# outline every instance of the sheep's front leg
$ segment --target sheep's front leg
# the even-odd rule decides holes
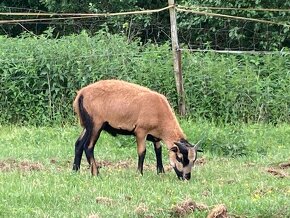
[[[157,174],[162,173],[164,173],[164,169],[162,161],[162,150],[161,143],[159,142],[154,142],[154,148],[156,156],[157,164]]]
[[[137,145],[138,161],[138,170],[141,174],[142,176],[143,174],[143,166],[146,153],[146,148],[145,137],[146,139],[145,135],[141,134],[136,136],[137,141]]]

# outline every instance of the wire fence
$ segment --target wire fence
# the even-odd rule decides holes
[[[284,30],[290,27],[289,22],[254,18],[219,13],[218,11],[252,11],[280,13],[289,13],[290,9],[236,8],[170,5],[166,7],[152,10],[133,11],[117,13],[93,13],[89,14],[73,13],[47,13],[43,11],[21,8],[7,8],[8,12],[0,12],[0,16],[6,18],[0,21],[0,28],[19,26],[28,32],[31,26],[45,25],[45,28],[50,27],[72,28],[77,34],[84,28],[88,28],[94,31],[101,29],[111,29],[126,36],[128,42],[133,42],[135,37],[139,37],[140,32],[146,32],[145,38],[157,43],[170,40],[170,24],[165,26],[158,19],[154,25],[142,26],[134,19],[138,16],[147,17],[153,14],[157,16],[161,13],[167,13],[168,9],[175,8],[177,15],[177,21],[179,32],[180,50],[183,54],[182,62],[185,73],[186,93],[189,101],[192,96],[190,81],[196,80],[193,72],[200,71],[205,72],[213,70],[213,66],[209,66],[203,62],[205,57],[195,57],[195,53],[216,52],[232,60],[231,55],[270,55],[289,55],[287,48],[290,42],[289,32]],[[12,54],[6,57],[0,54],[0,65],[20,67],[8,77],[9,71],[1,70],[0,83],[4,84],[8,81],[15,81],[20,90],[16,87],[0,88],[1,103],[0,110],[3,111],[14,102],[13,98],[18,100],[23,98],[23,92],[30,96],[43,96],[42,104],[47,105],[48,110],[44,112],[40,109],[40,113],[49,113],[48,117],[52,118],[58,114],[56,108],[69,107],[75,91],[68,87],[69,81],[73,81],[74,70],[76,75],[75,80],[81,80],[73,88],[79,87],[98,78],[109,77],[119,78],[135,81],[145,85],[152,84],[152,88],[168,96],[175,106],[177,104],[174,90],[173,79],[164,79],[172,74],[172,58],[169,48],[161,50],[147,47],[141,43],[147,42],[144,38],[138,41],[138,45],[132,49],[122,47],[117,49],[105,46],[98,50],[94,48],[97,42],[91,44],[84,54],[74,49],[70,50],[76,54],[67,54],[67,57],[61,57],[64,53],[59,53],[59,60],[54,58],[58,55],[45,57],[46,64],[50,62],[52,70],[46,66],[25,71],[26,66],[35,65],[41,59],[36,56],[45,54],[35,49],[33,54],[25,53],[21,56]],[[275,38],[282,46],[276,46],[275,52],[262,50],[263,46],[270,50],[271,44],[275,42]],[[241,66],[226,62],[227,68],[223,70],[230,72]],[[258,70],[264,69],[261,65],[261,61],[253,58],[253,64],[257,66]],[[196,112],[197,110],[191,101],[189,105],[188,111]],[[68,78],[61,79],[62,71],[69,74]],[[123,18],[117,26],[112,17],[117,19]],[[65,60],[72,66],[61,66]],[[29,109],[29,103],[25,102],[22,106]],[[92,74],[89,78],[83,79],[86,73]],[[273,26],[279,27],[275,32],[271,31]],[[6,52],[14,52],[12,47],[9,51],[6,47]],[[172,87],[166,91],[165,85]],[[95,64],[96,60],[104,64]],[[53,40],[48,35],[46,40]],[[20,110],[21,117],[25,113]],[[144,71],[138,75],[138,70]],[[77,62],[83,63],[78,67]],[[149,36],[156,34],[155,38]],[[55,79],[50,75],[55,74]],[[96,73],[99,69],[102,73]],[[71,108],[68,113],[72,114]],[[261,47],[261,40],[264,44]],[[56,81],[62,84],[55,84]],[[20,66],[24,66],[22,71]],[[58,50],[57,45],[54,49]],[[284,40],[285,44],[280,42]],[[54,53],[53,49],[49,51]]]
[[[255,50],[262,46],[258,44],[261,39],[261,34],[268,35],[269,41],[268,45],[264,46],[267,50],[271,49],[270,43],[274,43],[269,38],[278,38],[279,34],[285,35],[285,29],[290,27],[289,21],[278,21],[254,18],[247,16],[242,16],[218,13],[213,13],[213,11],[230,11],[270,12],[289,13],[290,9],[268,8],[255,8],[213,7],[193,6],[171,5],[160,9],[133,11],[113,13],[46,13],[39,10],[38,12],[18,12],[19,8],[10,8],[10,10],[16,10],[17,12],[10,11],[8,12],[0,12],[0,16],[13,17],[13,19],[4,19],[0,20],[0,26],[4,30],[2,25],[18,25],[24,30],[30,29],[23,25],[45,25],[45,27],[52,25],[56,26],[60,25],[68,31],[68,26],[75,27],[77,33],[83,28],[88,28],[93,31],[104,25],[111,28],[111,30],[115,28],[119,32],[129,31],[134,34],[134,32],[143,32],[142,35],[144,35],[144,31],[150,31],[156,35],[161,35],[164,37],[157,38],[157,43],[161,40],[168,40],[170,33],[170,26],[164,27],[163,22],[158,25],[158,21],[153,26],[142,28],[139,23],[131,21],[129,28],[124,28],[132,16],[142,15],[146,16],[152,14],[166,13],[167,10],[174,7],[180,17],[178,21],[180,37],[182,43],[187,43],[190,48],[212,47],[212,49],[251,50]],[[116,24],[116,20],[112,21],[111,18],[117,16],[119,20],[121,17],[125,18],[117,28]],[[201,41],[200,37],[203,34],[214,38],[214,40],[206,39]],[[276,30],[273,34],[271,26],[281,26],[281,30]],[[201,16],[206,22],[196,22],[196,16]],[[252,40],[252,45],[249,46],[243,45],[243,41],[247,42]],[[215,19],[224,19],[219,23],[211,21]],[[18,17],[35,17],[33,18],[18,19]],[[263,24],[262,28],[254,26],[257,24]],[[150,33],[148,33],[146,39],[150,39]],[[184,32],[183,26],[189,30]],[[221,41],[225,41],[224,45],[220,45]],[[207,26],[211,23],[216,26]],[[239,23],[234,23],[235,20],[240,21]],[[267,41],[264,37],[262,41]],[[192,44],[196,41],[196,45]],[[211,44],[206,44],[211,41]]]
[[[258,9],[250,8],[230,8],[208,7],[198,7],[200,6],[193,7],[177,6],[171,5],[166,7],[158,9],[153,10],[131,11],[127,12],[109,13],[90,13],[92,14],[86,13],[46,13],[40,12],[36,13],[10,12],[0,12],[0,15],[15,16],[37,16],[35,17],[49,16],[50,17],[61,16],[56,18],[45,18],[29,19],[7,20],[0,20],[0,24],[23,23],[25,22],[38,21],[38,22],[54,20],[75,19],[83,19],[95,17],[104,17],[119,16],[130,15],[145,14],[158,13],[165,10],[175,7],[177,11],[181,12],[194,13],[194,14],[225,18],[232,19],[244,20],[276,25],[281,25],[289,27],[290,25],[286,23],[269,21],[269,20],[256,19],[247,17],[234,16],[222,14],[207,12],[209,11],[200,11],[199,9],[209,10],[207,9],[216,10],[238,10],[249,11],[286,12],[290,12],[290,9],[266,9],[256,8]]]

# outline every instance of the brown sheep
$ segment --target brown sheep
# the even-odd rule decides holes
[[[193,146],[186,140],[186,137],[179,125],[174,113],[165,96],[141,86],[123,81],[117,80],[102,80],[82,88],[78,93],[73,103],[74,109],[78,116],[83,130],[75,145],[75,156],[73,170],[78,171],[80,168],[81,157],[84,149],[88,161],[91,166],[91,171],[92,175],[98,175],[98,168],[94,156],[94,147],[102,130],[104,130],[114,136],[119,134],[126,135],[133,135],[136,137],[138,158],[138,169],[143,175],[143,165],[146,152],[146,140],[153,142],[155,150],[157,162],[157,173],[164,173],[162,161],[162,151],[160,141],[162,140],[170,151],[169,155],[171,164],[179,178],[189,180],[191,176],[191,170],[197,156],[197,145]]]

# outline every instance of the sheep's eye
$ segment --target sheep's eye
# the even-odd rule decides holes
[[[182,158],[178,157],[178,155],[176,155],[176,159],[178,162],[182,162]]]

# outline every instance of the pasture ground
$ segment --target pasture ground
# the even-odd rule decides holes
[[[123,137],[114,138],[106,134],[102,134],[96,146],[95,156],[101,165],[100,176],[92,178],[83,157],[81,173],[72,173],[71,168],[74,155],[74,143],[82,129],[74,126],[54,127],[32,127],[0,126],[0,217],[152,217],[206,217],[215,206],[223,204],[227,211],[227,215],[231,217],[290,217],[290,125],[284,125],[273,126],[267,125],[218,126],[208,123],[199,122],[195,123],[188,121],[182,120],[181,124],[189,139],[197,141],[206,134],[208,141],[203,153],[200,153],[190,181],[179,181],[169,166],[166,147],[163,145],[163,157],[166,173],[162,175],[156,175],[155,164],[155,155],[151,144],[147,143],[147,155],[145,161],[144,176],[140,176],[136,171],[137,158],[135,142],[133,138]],[[227,141],[227,135],[233,128],[238,140],[235,141],[232,132],[230,142],[237,142],[237,151],[241,142],[250,152],[242,156],[225,156],[212,152],[213,140],[218,139],[217,147],[221,141],[220,135],[224,136],[223,140]]]

